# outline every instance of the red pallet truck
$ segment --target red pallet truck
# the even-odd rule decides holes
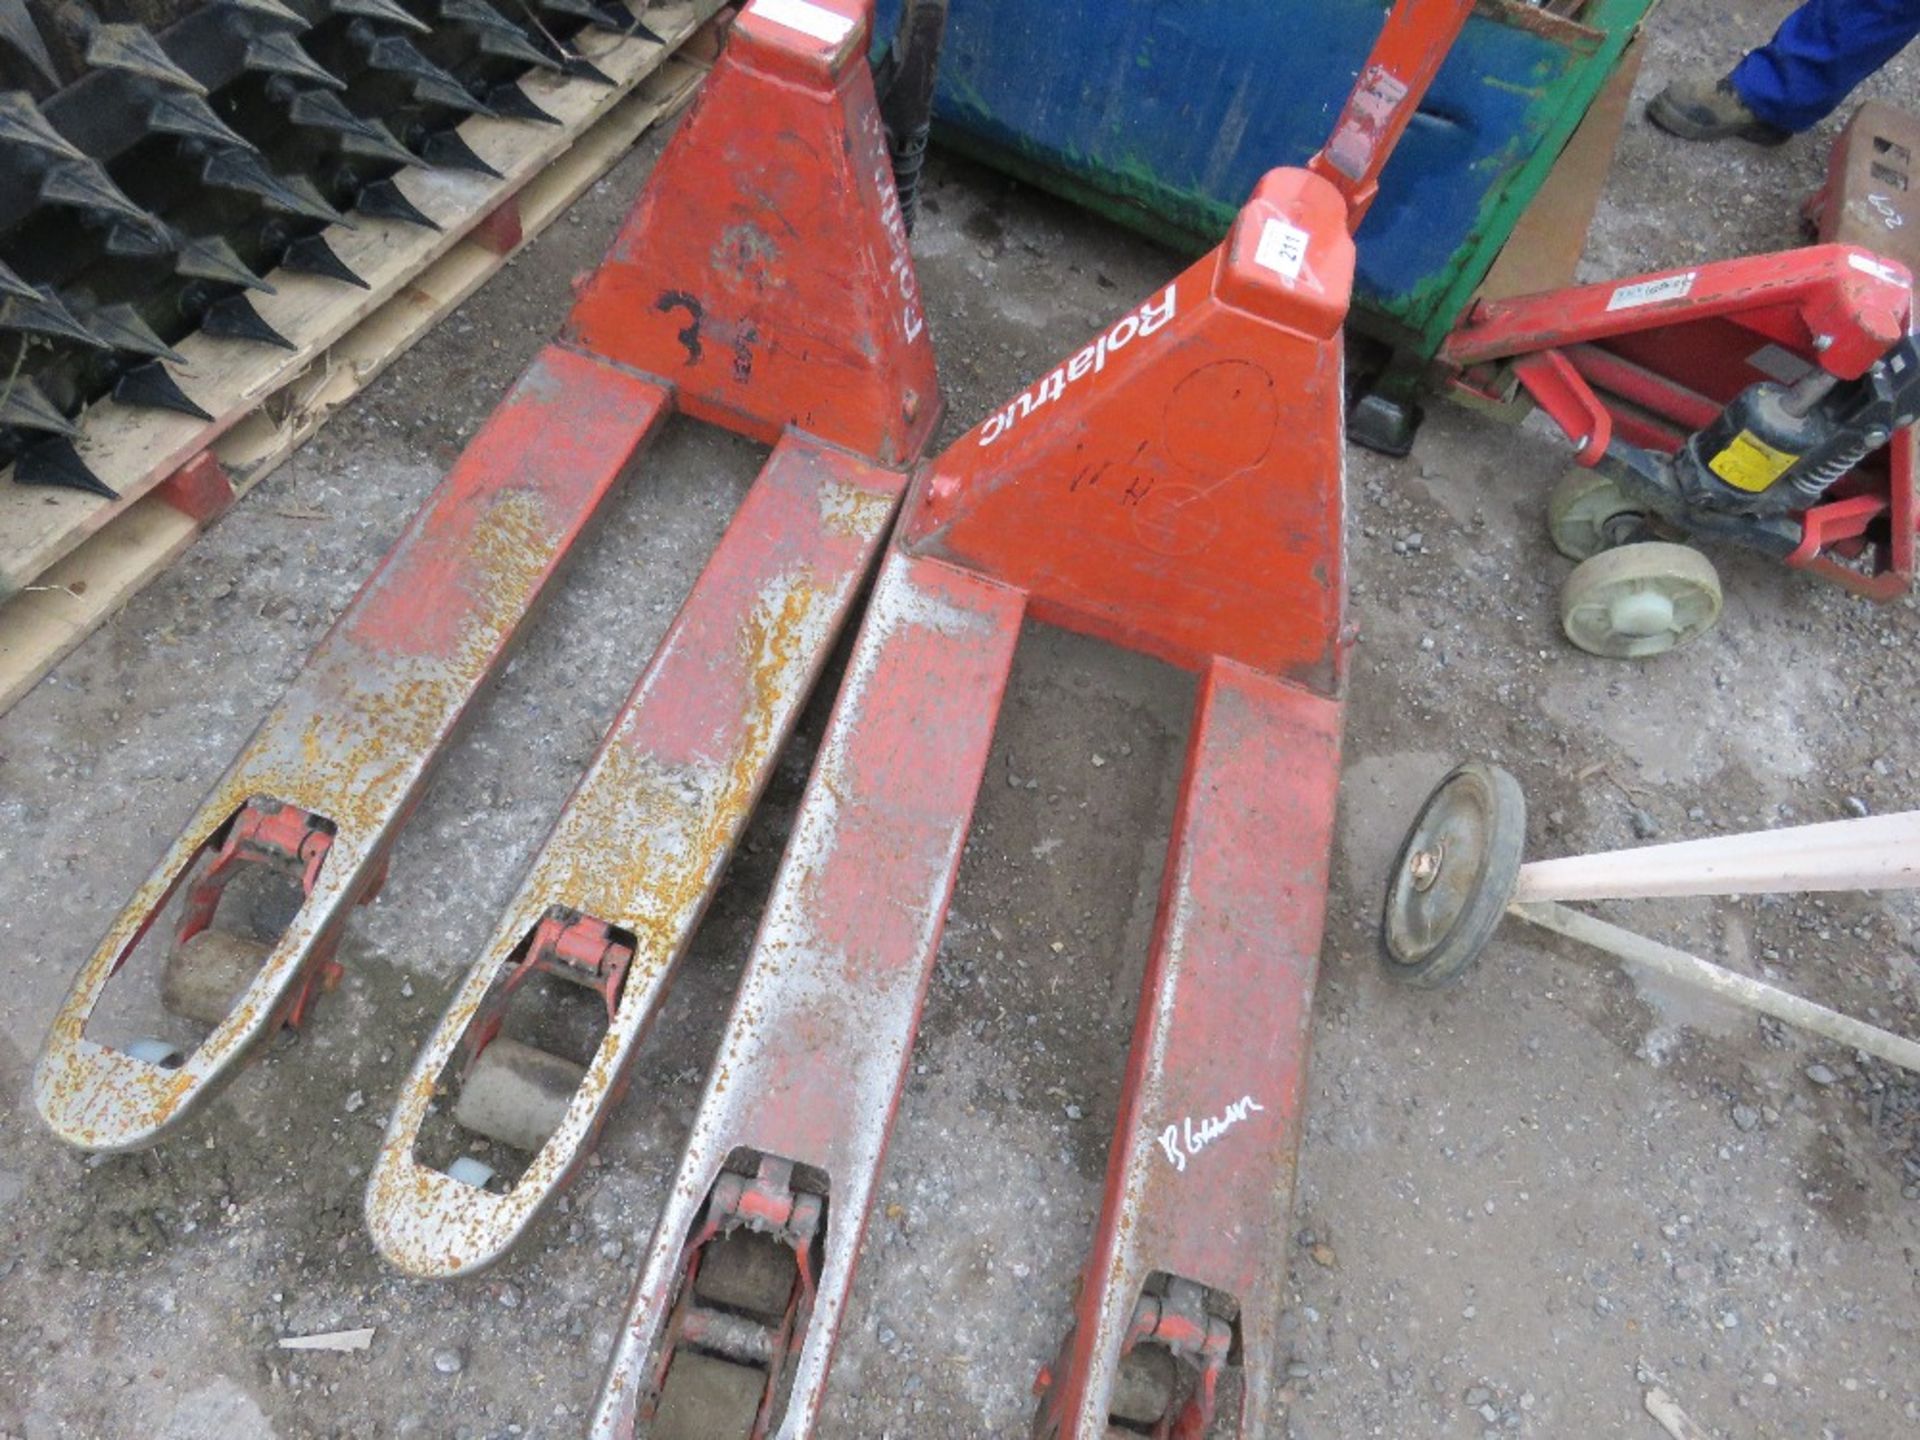
[[[1920,419],[1920,349],[1912,335],[1912,280],[1906,268],[1858,246],[1822,245],[1476,305],[1440,352],[1457,399],[1510,412],[1537,404],[1574,443],[1581,467],[1557,484],[1548,501],[1554,546],[1578,563],[1560,597],[1562,625],[1573,644],[1595,655],[1638,659],[1664,653],[1709,629],[1721,613],[1721,585],[1709,559],[1684,541],[1745,547],[1882,601],[1905,593],[1912,580],[1915,525],[1916,419]]]
[[[1200,692],[1102,1208],[1073,1329],[1044,1381],[1037,1434],[1201,1436],[1228,1395],[1235,1434],[1276,1434],[1285,1358],[1276,1325],[1335,803],[1345,661],[1342,339],[1354,264],[1350,231],[1388,154],[1470,6],[1429,2],[1398,7],[1329,145],[1308,171],[1278,170],[1264,178],[1223,244],[971,431],[917,478],[872,600],[598,1405],[593,1436],[805,1436],[815,1429],[858,1251],[1021,623],[1030,615],[1199,671]]]
[[[889,528],[904,478],[834,448],[833,440],[898,461],[925,440],[937,411],[932,370],[866,57],[867,3],[801,6],[763,1],[742,13],[720,63],[660,163],[634,215],[575,307],[568,334],[656,374],[674,374],[695,350],[714,368],[716,417],[767,437],[787,418],[771,458],[537,855],[486,950],[457,992],[406,1081],[368,1187],[367,1221],[382,1256],[409,1274],[440,1278],[477,1270],[502,1256],[586,1158],[834,640]],[[604,999],[605,1029],[582,1065],[502,1032],[509,1010],[543,976],[584,983]],[[468,1134],[532,1157],[515,1176],[467,1154],[442,1167],[422,1154],[421,1129],[446,1089],[458,1089],[452,1118]],[[762,369],[768,336],[815,329],[835,335],[835,349],[789,344],[790,373]],[[914,360],[913,368],[871,362],[863,336],[882,333]],[[869,311],[860,330],[844,330],[849,294]]]
[[[397,1137],[384,1153],[370,1209],[382,1246],[414,1270],[451,1271],[496,1254],[569,1169],[602,1116],[664,972],[697,918],[890,525],[905,477],[940,415],[934,364],[866,56],[867,8],[856,0],[759,0],[739,17],[726,50],[607,259],[586,287],[561,341],[544,349],[380,565],[84,966],[55,1021],[34,1081],[39,1111],[62,1140],[97,1152],[140,1149],[181,1126],[285,1024],[298,1024],[338,968],[332,960],[352,908],[377,894],[392,844],[430,774],[573,543],[673,410],[775,444],[770,459],[536,866],[479,977],[547,972],[599,991],[608,1015],[606,1039],[577,1085],[566,1131],[506,1196],[414,1164]],[[87,1033],[105,992],[151,930],[173,928],[161,986],[168,1008],[209,1028],[195,1044],[109,1043]],[[482,1015],[463,1050],[465,1069],[486,1063],[498,1010]],[[441,1077],[433,1068],[405,1093],[394,1127],[398,1138]],[[439,1039],[458,1035],[490,986],[462,989]]]

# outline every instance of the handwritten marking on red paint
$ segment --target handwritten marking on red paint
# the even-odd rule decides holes
[[[1168,1124],[1157,1138],[1164,1154],[1177,1171],[1184,1172],[1189,1160],[1220,1139],[1236,1126],[1265,1109],[1250,1094],[1230,1103],[1219,1116],[1204,1117],[1196,1124],[1192,1116],[1185,1117],[1178,1125]]]

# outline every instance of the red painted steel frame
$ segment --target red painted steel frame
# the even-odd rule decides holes
[[[1476,305],[1440,353],[1465,393],[1498,401],[1504,366],[1575,442],[1583,465],[1598,462],[1609,432],[1647,448],[1671,453],[1751,384],[1782,377],[1781,364],[1821,368],[1844,380],[1859,377],[1907,332],[1913,320],[1912,280],[1904,267],[1856,246],[1824,245]],[[1915,548],[1915,435],[1905,430],[1834,489],[1831,499],[1803,514],[1808,541],[1787,560],[1875,600],[1892,599],[1910,588]],[[1840,560],[1857,558],[1869,529],[1879,537],[1871,573]]]
[[[812,686],[889,532],[905,477],[833,446],[862,448],[886,463],[916,458],[940,411],[930,342],[921,315],[867,57],[871,0],[784,0],[744,10],[723,55],[601,270],[587,283],[568,323],[576,343],[670,379],[681,410],[779,442],[675,623],[537,856],[491,943],[457,991],[405,1084],[367,1192],[368,1225],[384,1257],[410,1274],[463,1274],[498,1260],[574,1173],[594,1141]],[[468,1186],[415,1156],[419,1130],[459,1050],[476,1063],[498,1029],[520,947],[551,920],[631,935],[631,963],[597,978],[609,1021],[561,1120],[523,1172],[502,1190]]]
[[[1440,362],[1457,370],[1578,343],[1671,331],[1677,325],[1727,320],[1756,346],[1770,339],[1797,354],[1818,354],[1821,366],[1842,379],[1858,378],[1907,332],[1912,312],[1911,277],[1900,267],[1857,247],[1819,246],[1672,270],[1512,299],[1478,302],[1440,351]],[[1713,383],[1697,386],[1705,393],[1739,389],[1765,375],[1746,366],[1723,344],[1695,357],[1672,356],[1679,373],[1699,373]]]
[[[886,539],[905,477],[791,433],[776,447],[508,905],[489,943],[423,1047],[402,1090],[367,1188],[367,1225],[382,1258],[412,1276],[445,1277],[471,1272],[499,1259],[575,1174],[623,1088],[625,1073],[669,993],[678,967],[783,748]],[[516,1180],[492,1191],[464,1185],[415,1154],[420,1129],[446,1075],[480,1054],[497,1028],[522,946],[557,915],[576,917],[575,927],[624,932],[630,961],[604,983],[608,1022],[562,1119]]]
[[[682,1161],[653,1241],[591,1433],[597,1437],[631,1437],[650,1397],[645,1382],[671,1359],[649,1359],[682,1293],[689,1242],[726,1165],[743,1150],[824,1170],[829,1184],[818,1286],[788,1355],[792,1376],[778,1435],[809,1434],[824,1394],[829,1362],[884,1146],[905,1077],[911,1044],[1018,632],[1020,592],[952,567],[894,556],[883,567]]]
[[[967,565],[1030,591],[1036,616],[1196,670],[1217,654],[1330,693],[1337,688],[1344,595],[1341,513],[1340,331],[1353,275],[1353,247],[1342,237],[1347,210],[1335,189],[1300,170],[1275,170],[1262,181],[1223,244],[944,453],[902,525],[911,551]]]
[[[673,382],[682,411],[771,443],[788,425],[888,465],[916,460],[938,421],[941,408],[933,358],[867,57],[872,0],[808,0],[771,12],[809,21],[811,34],[746,8],[730,30],[727,46],[604,263],[588,284],[569,322],[570,333],[585,347]]]
[[[451,742],[482,685],[503,662],[514,634],[568,550],[668,407],[661,388],[586,357],[551,346],[542,352],[374,573],[82,969],[55,1022],[35,1078],[41,1115],[60,1138],[85,1149],[142,1149],[169,1134],[275,1032],[339,943],[348,914],[376,884],[395,830],[414,804],[439,753]],[[153,1066],[84,1036],[85,1025],[107,984],[222,827],[259,798],[323,817],[338,828],[302,907],[232,1011],[176,1070]]]
[[[1242,1434],[1274,1432],[1276,1237],[1284,1235],[1334,801],[1344,656],[1341,338],[1355,258],[1341,194],[1310,172],[1284,169],[1265,177],[1222,246],[954,445],[917,483],[896,551],[884,568],[595,1415],[595,1437],[626,1440],[668,1390],[697,1238],[710,1232],[721,1180],[775,1160],[783,1173],[816,1175],[826,1206],[817,1282],[776,1365],[787,1366],[785,1406],[763,1433],[804,1436],[814,1425],[872,1191],[901,1087],[1022,616],[1026,611],[1202,671],[1202,699],[1100,1232],[1080,1315],[1050,1399],[1076,1436],[1103,1436],[1112,1381],[1127,1343],[1185,1343],[1170,1320],[1149,1334],[1108,1319],[1133,1315],[1150,1277],[1169,1276],[1220,1316],[1208,1364],[1231,1357],[1244,1372]],[[1187,1409],[1190,1430],[1214,1393],[1204,1377]]]

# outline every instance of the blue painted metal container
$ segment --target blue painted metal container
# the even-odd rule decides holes
[[[1380,0],[953,0],[935,111],[938,140],[1158,235],[1197,249],[1215,242],[1265,169],[1304,162],[1322,143],[1380,29],[1387,9]],[[1382,177],[1380,195],[1360,231],[1356,296],[1363,322],[1421,355],[1430,355],[1466,304],[1653,0],[1589,0],[1579,24],[1517,0],[1482,0]],[[892,34],[900,0],[880,0],[880,34]]]

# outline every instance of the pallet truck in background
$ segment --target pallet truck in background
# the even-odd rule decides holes
[[[1920,116],[1878,100],[1864,103],[1846,125],[1830,152],[1827,179],[1803,206],[1802,218],[1816,243],[1857,245],[1905,266],[1910,273],[1920,273]]]
[[[1102,1205],[1072,1330],[1042,1382],[1038,1435],[1204,1435],[1216,1417],[1248,1437],[1276,1432],[1285,1358],[1277,1323],[1338,777],[1345,651],[1342,336],[1354,265],[1350,227],[1470,5],[1422,0],[1396,8],[1326,150],[1308,170],[1275,170],[1263,180],[1222,245],[987,418],[918,475],[878,581],[596,1409],[595,1438],[811,1435],[825,1396],[829,1365],[1022,620],[1030,615],[1200,672],[1199,697]]]
[[[889,525],[910,464],[934,429],[940,408],[934,364],[864,48],[869,30],[857,1],[759,0],[740,17],[723,59],[556,343],[545,348],[407,529],[86,963],[56,1018],[34,1080],[37,1106],[57,1136],[84,1149],[121,1152],[153,1144],[187,1121],[285,1024],[301,1022],[339,970],[333,958],[352,908],[377,894],[392,844],[430,774],[568,551],[667,415],[675,410],[776,445],[765,469],[562,825],[571,863],[531,875],[503,947],[486,962],[574,978],[605,996],[609,1036],[573,1111],[575,1146],[598,1124],[661,959],[700,913],[702,876],[717,876]],[[163,1041],[110,1044],[86,1032],[112,980],[164,917],[174,928],[161,989],[170,1007],[211,1028],[187,1053]],[[449,1214],[489,1217],[465,1253],[500,1244],[512,1200],[421,1170],[414,1181]],[[404,1240],[406,1217],[376,1206],[388,1246],[433,1248],[432,1233]],[[484,1060],[497,1015],[475,1030],[465,1063]],[[520,1191],[536,1199],[565,1176],[537,1170]],[[400,1119],[426,1097],[409,1088]]]
[[[1920,117],[1872,102],[1857,112],[1833,148],[1827,180],[1802,211],[1817,244],[1801,249],[1633,276],[1623,280],[1474,304],[1440,350],[1436,368],[1454,399],[1515,418],[1536,405],[1575,443],[1579,465],[1549,495],[1549,529],[1556,548],[1578,563],[1561,592],[1561,624],[1576,647],[1601,656],[1639,658],[1662,654],[1712,627],[1722,610],[1719,578],[1705,554],[1673,539],[1752,549],[1883,602],[1907,592],[1914,570],[1916,419],[1920,419],[1920,351],[1913,339],[1912,275],[1920,260]]]
[[[1823,245],[1476,305],[1440,351],[1456,399],[1513,413],[1535,404],[1575,443],[1579,465],[1549,495],[1549,527],[1556,549],[1579,563],[1563,586],[1560,618],[1570,641],[1592,654],[1629,659],[1661,655],[1712,627],[1722,609],[1719,579],[1705,554],[1666,536],[1751,549],[1883,601],[1906,592],[1914,569],[1916,422],[1920,417],[1920,351],[1912,334],[1912,279],[1906,268],[1857,246]]]

